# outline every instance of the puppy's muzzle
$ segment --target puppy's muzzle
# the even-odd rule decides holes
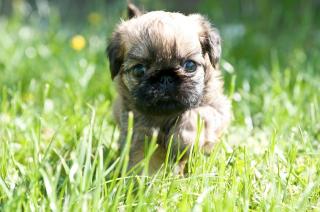
[[[174,79],[173,77],[168,75],[163,75],[165,76],[161,76],[159,80],[160,88],[163,89],[168,89],[169,91],[173,89],[174,83]]]

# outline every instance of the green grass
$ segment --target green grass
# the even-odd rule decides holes
[[[85,22],[78,26],[65,25],[54,13],[46,22],[35,16],[26,21],[23,16],[0,18],[0,211],[32,210],[75,211],[87,209],[93,211],[101,210],[114,211],[128,210],[147,211],[151,210],[180,211],[262,211],[320,211],[320,61],[320,45],[313,10],[307,6],[302,16],[294,19],[291,11],[281,18],[277,7],[273,10],[270,19],[251,19],[240,15],[239,21],[231,20],[218,13],[210,12],[207,1],[199,9],[214,19],[222,34],[224,42],[224,53],[221,65],[225,78],[226,93],[233,101],[234,121],[210,157],[203,156],[195,149],[189,163],[189,172],[184,178],[172,174],[173,162],[167,162],[156,176],[137,176],[126,173],[129,145],[122,151],[117,150],[117,138],[119,134],[112,117],[111,106],[116,94],[108,70],[108,63],[104,53],[107,37],[120,15],[102,13],[103,21],[96,25]],[[87,40],[87,46],[79,52],[70,47],[70,39],[76,34],[82,34]],[[148,160],[144,160],[140,165],[146,173]],[[146,154],[148,158],[155,146],[151,146]],[[129,123],[128,141],[130,141],[130,130],[133,123]]]

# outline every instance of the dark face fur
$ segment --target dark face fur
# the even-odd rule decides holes
[[[206,66],[205,55],[208,54],[212,66],[215,66],[220,56],[220,40],[218,34],[202,16],[198,15],[185,16],[177,13],[159,12],[152,12],[129,20],[120,24],[114,34],[108,47],[108,54],[110,61],[110,67],[112,76],[118,83],[118,87],[120,94],[128,100],[128,104],[133,106],[137,110],[144,114],[159,116],[177,114],[186,110],[197,106],[201,103],[206,81]]]

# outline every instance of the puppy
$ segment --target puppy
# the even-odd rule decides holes
[[[187,15],[161,11],[154,11],[143,14],[136,6],[129,4],[128,9],[129,20],[121,22],[116,28],[110,40],[107,50],[112,78],[116,85],[119,96],[114,105],[114,116],[121,130],[120,143],[123,147],[126,142],[128,118],[128,114],[131,110],[134,115],[134,127],[130,153],[129,166],[131,167],[144,158],[144,142],[146,137],[152,137],[153,133],[157,131],[157,138],[158,148],[151,158],[150,165],[151,172],[157,170],[164,161],[170,138],[173,137],[172,147],[174,152],[182,152],[195,144],[198,136],[198,144],[205,153],[210,153],[219,137],[228,125],[231,116],[230,103],[223,93],[223,86],[218,65],[221,53],[221,41],[218,31],[211,25],[207,19],[198,14]],[[198,116],[203,120],[204,126],[199,136],[198,134]],[[183,158],[180,164],[186,164]]]

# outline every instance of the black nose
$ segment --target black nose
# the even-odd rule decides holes
[[[160,79],[160,84],[163,86],[167,86],[165,87],[173,85],[174,81],[173,77],[171,76],[163,75],[165,76],[161,76]]]

